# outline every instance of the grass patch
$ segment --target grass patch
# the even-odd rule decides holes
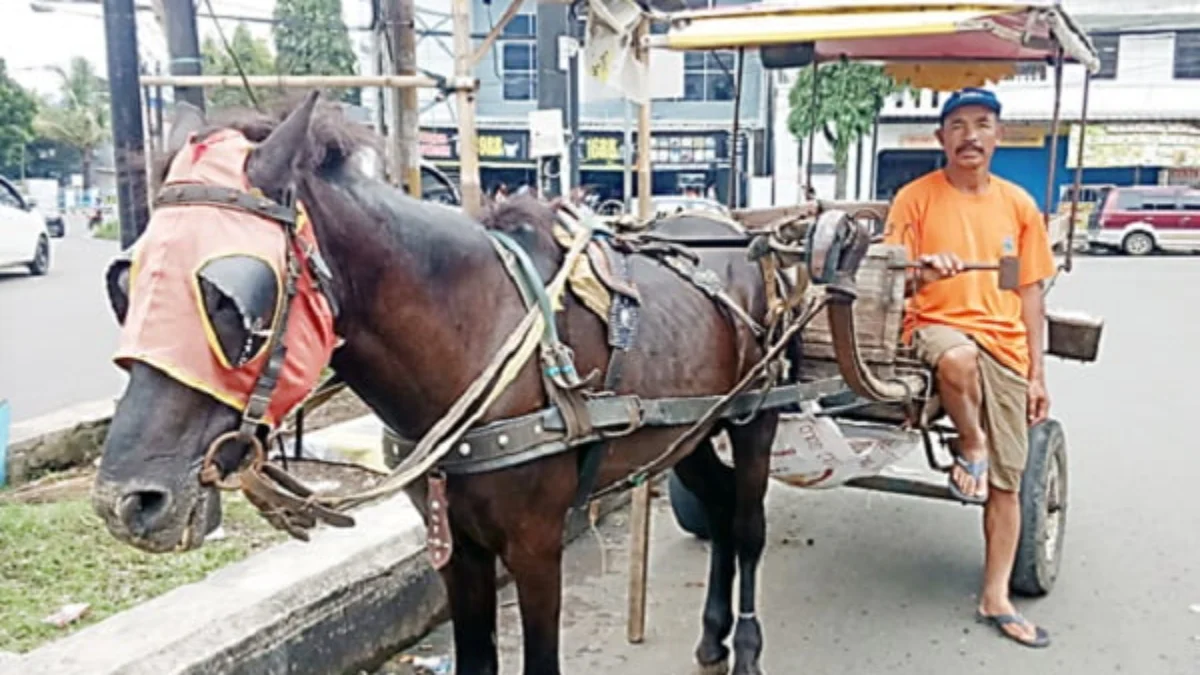
[[[287,537],[268,525],[241,496],[224,495],[224,525],[228,537],[187,553],[147,554],[115,540],[94,513],[85,497],[45,504],[0,504],[0,651],[25,652],[182,585],[202,580],[210,573]],[[92,609],[79,621],[62,630],[41,621],[67,603],[89,603]]]
[[[108,240],[119,240],[120,236],[119,220],[105,220],[92,231],[93,238]]]

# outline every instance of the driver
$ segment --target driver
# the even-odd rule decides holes
[[[1043,282],[1054,274],[1055,265],[1042,216],[1033,199],[1023,188],[990,173],[990,162],[1001,134],[1001,104],[991,91],[969,87],[953,94],[944,104],[935,134],[945,153],[947,165],[909,183],[898,192],[888,215],[886,242],[906,246],[908,257],[924,265],[909,273],[903,337],[934,372],[940,397],[959,434],[948,487],[962,501],[984,504],[985,566],[976,619],[994,625],[1007,637],[1030,647],[1048,646],[1049,635],[1016,612],[1007,594],[1021,526],[1019,488],[1026,460],[1028,427],[1046,418],[1050,406],[1043,369]],[[964,262],[996,263],[1002,255],[1017,255],[1021,264],[1018,290],[1000,290],[996,272],[962,270]]]

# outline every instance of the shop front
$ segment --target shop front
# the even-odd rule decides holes
[[[691,187],[725,203],[729,191],[730,145],[728,131],[716,130],[701,132],[658,131],[652,135],[651,158],[653,195],[676,195]],[[529,154],[529,131],[520,129],[481,129],[478,134],[481,180],[484,190],[490,194],[502,183],[514,194],[522,185],[534,185],[538,163]],[[623,195],[624,136],[622,131],[583,131],[581,141],[580,183],[596,191],[602,199],[621,199]],[[427,128],[420,131],[419,140],[422,157],[449,175],[457,182],[461,143],[456,128]],[[747,167],[745,135],[738,151],[739,167]],[[637,183],[635,176],[632,181],[632,191],[636,195]],[[738,191],[745,196],[745,177]],[[637,143],[635,133],[633,137],[635,152]]]
[[[945,165],[945,154],[934,134],[934,124],[881,125],[881,141],[876,163],[875,200],[891,200],[899,189],[911,181]],[[997,175],[1017,183],[1030,192],[1040,203],[1045,193],[1049,159],[1048,124],[1015,122],[1004,125],[1002,138],[992,161],[992,171]]]
[[[536,163],[529,155],[529,135],[527,130],[499,129],[482,129],[477,133],[480,163],[480,179],[484,190],[490,194],[501,184],[507,185],[510,193],[514,193],[523,185],[535,185]],[[457,128],[430,128],[419,131],[419,143],[422,157],[448,174],[457,184],[460,159],[460,141]]]
[[[652,193],[656,195],[677,195],[694,188],[699,194],[710,196],[724,203],[728,196],[730,172],[730,144],[728,131],[715,130],[703,132],[654,132],[651,137]],[[582,135],[581,183],[598,191],[603,199],[621,199],[623,195],[624,135],[619,131],[585,131]],[[738,154],[743,180],[738,192],[745,194],[746,143],[743,135]],[[636,195],[637,185],[635,177],[632,181],[632,192]],[[636,150],[637,139],[634,133],[633,140]]]

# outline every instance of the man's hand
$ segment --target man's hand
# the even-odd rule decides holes
[[[958,256],[952,253],[923,255],[917,260],[921,265],[919,273],[921,283],[925,284],[954,276],[963,270],[964,264]]]
[[[1031,380],[1027,389],[1027,409],[1028,423],[1031,427],[1046,419],[1050,408],[1050,400],[1045,383],[1043,378],[1038,377]]]

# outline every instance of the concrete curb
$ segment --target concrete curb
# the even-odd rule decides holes
[[[44,473],[85,465],[99,456],[116,405],[114,399],[104,399],[68,407],[39,417],[12,423],[7,456],[7,487],[16,487]]]
[[[203,581],[178,588],[70,636],[28,653],[18,660],[0,662],[0,675],[157,675],[180,674],[329,675],[376,667],[389,655],[412,644],[448,615],[446,596],[440,576],[430,568],[424,553],[424,527],[417,512],[405,495],[356,511],[357,527],[348,530],[320,529],[308,544],[292,540],[215,572]],[[568,542],[588,530],[586,510],[571,512],[565,536]],[[628,502],[629,492],[600,499],[600,513],[605,516]]]

